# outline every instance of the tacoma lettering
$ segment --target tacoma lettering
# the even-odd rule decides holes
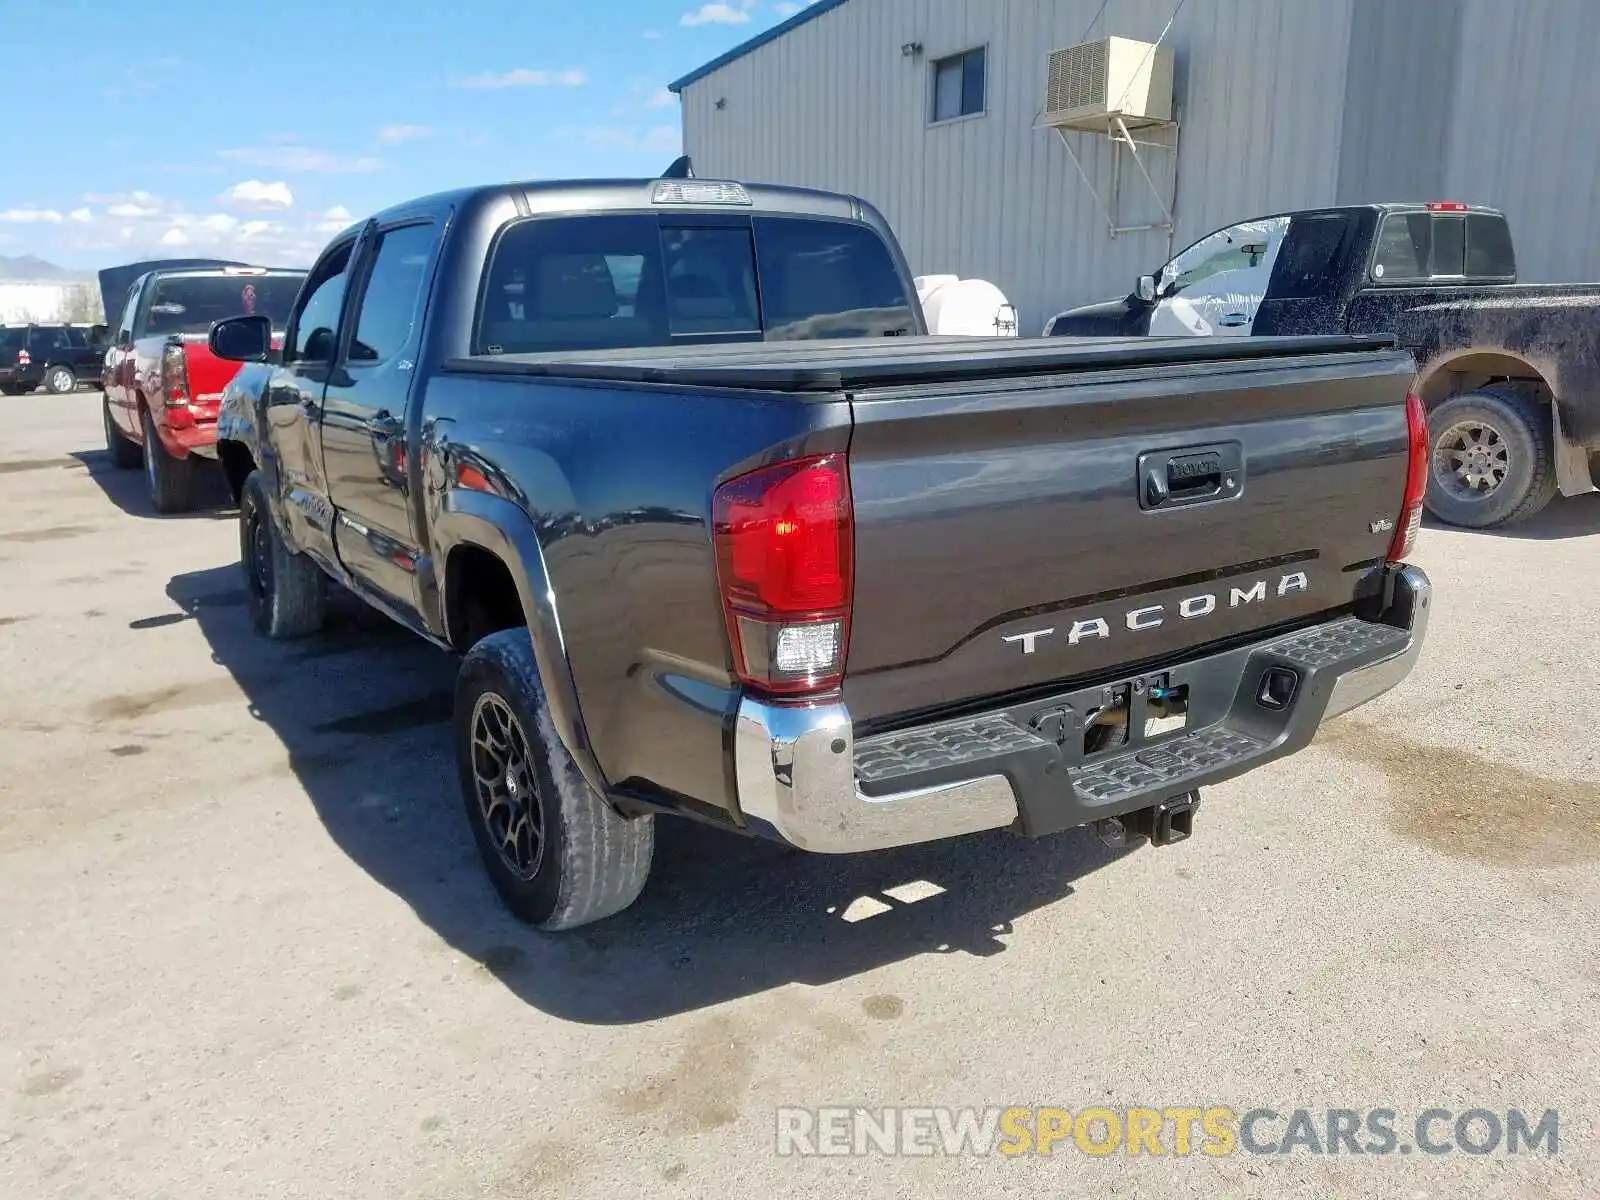
[[[1171,616],[1183,621],[1199,620],[1213,615],[1225,605],[1219,593],[1203,592],[1180,599],[1173,605],[1162,604],[1146,605],[1126,611],[1119,622],[1128,631],[1138,633],[1162,628]],[[1233,609],[1244,605],[1268,602],[1272,598],[1280,598],[1309,591],[1309,576],[1298,571],[1282,575],[1274,582],[1263,578],[1246,585],[1231,585],[1227,593],[1226,608]],[[1110,639],[1113,620],[1102,616],[1074,619],[1065,636],[1068,645],[1075,646],[1084,641]],[[1023,654],[1035,654],[1039,642],[1053,637],[1057,631],[1053,626],[1020,633],[1001,636],[1006,644],[1021,644]]]

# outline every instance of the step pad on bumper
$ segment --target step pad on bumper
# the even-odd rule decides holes
[[[1214,727],[1189,736],[1143,749],[1070,771],[1074,788],[1087,802],[1098,805],[1113,802],[1122,795],[1139,795],[1162,784],[1187,778],[1257,754],[1265,748],[1265,743],[1247,734],[1224,727]]]
[[[977,762],[1027,750],[1053,748],[1054,743],[1000,715],[986,715],[912,731],[864,739],[856,742],[854,757],[857,778],[865,784],[881,783],[887,780]]]
[[[1325,668],[1392,645],[1398,650],[1406,645],[1410,635],[1408,630],[1348,617],[1328,624],[1311,628],[1267,645],[1271,651],[1309,668]]]

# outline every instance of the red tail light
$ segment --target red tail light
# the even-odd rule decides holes
[[[1407,477],[1403,502],[1387,558],[1392,562],[1403,561],[1413,550],[1420,525],[1429,469],[1430,455],[1426,411],[1420,396],[1411,393],[1406,399],[1409,445]]]
[[[28,350],[24,348],[17,351],[17,366],[24,367],[31,365],[31,356]]]
[[[841,453],[789,461],[745,474],[718,487],[713,498],[713,522],[719,584],[737,675],[753,688],[783,694],[836,689],[843,677],[853,590],[853,523],[846,458]]]
[[[176,342],[164,346],[162,358],[163,389],[166,407],[187,407],[190,402],[187,362],[184,347]]]

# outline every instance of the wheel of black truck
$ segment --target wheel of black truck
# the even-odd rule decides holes
[[[260,470],[250,473],[241,489],[239,504],[240,550],[248,610],[258,631],[275,640],[309,635],[323,628],[327,605],[327,579],[319,566],[306,555],[292,551],[285,543],[274,519]]]
[[[625,909],[637,898],[649,874],[654,844],[653,816],[623,817],[594,792],[556,736],[526,627],[491,633],[468,652],[459,673],[454,706],[456,753],[464,807],[484,865],[503,902],[520,920],[546,930],[568,929],[594,922]]]
[[[118,469],[127,470],[139,466],[141,457],[139,446],[124,435],[116,424],[112,417],[108,400],[103,399],[102,408],[105,442],[114,467]]]
[[[1557,492],[1548,406],[1511,388],[1487,387],[1446,400],[1429,413],[1430,471],[1425,504],[1430,513],[1448,524],[1469,528],[1489,528],[1523,521],[1545,508]]]
[[[58,395],[73,392],[77,385],[77,378],[71,367],[64,365],[55,365],[48,368],[44,378],[44,386],[49,393]]]
[[[146,410],[140,414],[144,441],[143,453],[147,485],[153,506],[157,512],[164,515],[186,512],[193,508],[194,484],[194,471],[187,457],[180,459],[168,454],[158,435],[151,414]]]

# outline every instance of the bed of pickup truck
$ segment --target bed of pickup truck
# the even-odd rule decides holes
[[[330,578],[430,641],[463,654],[453,719],[463,805],[487,871],[510,909],[540,928],[571,928],[626,908],[646,883],[657,818],[686,817],[824,853],[868,851],[995,828],[1037,837],[1088,824],[1109,839],[1176,843],[1191,834],[1200,789],[1302,748],[1323,721],[1379,695],[1405,677],[1422,646],[1431,602],[1427,576],[1406,560],[1420,517],[1428,442],[1411,356],[1377,337],[1087,340],[929,337],[902,254],[880,215],[854,197],[715,181],[511,184],[422,198],[352,226],[330,243],[296,300],[280,350],[265,317],[240,317],[212,327],[211,350],[245,365],[225,390],[217,451],[240,504],[241,559],[254,620],[268,637],[304,636],[322,627]]]

